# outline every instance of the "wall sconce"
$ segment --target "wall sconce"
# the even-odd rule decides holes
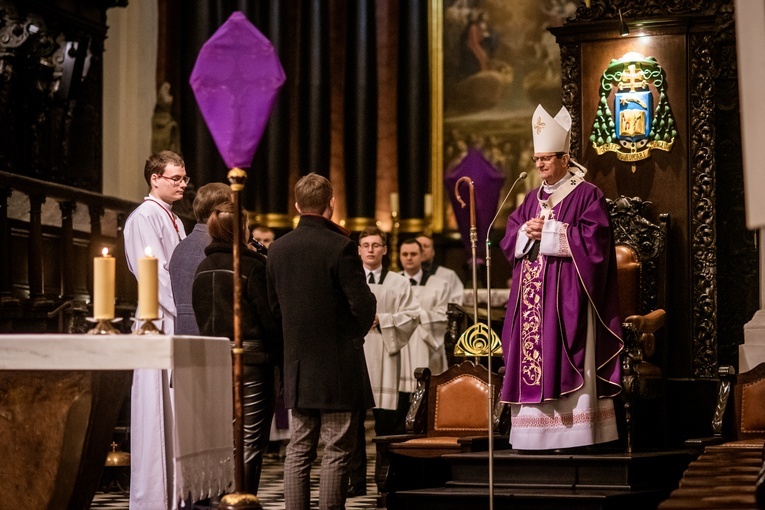
[[[629,29],[627,25],[622,16],[622,14],[621,9],[618,10],[619,18],[619,32],[620,36],[625,37],[630,34],[629,33]]]

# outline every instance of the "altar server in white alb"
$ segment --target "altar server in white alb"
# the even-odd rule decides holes
[[[387,235],[376,227],[367,227],[359,235],[359,251],[368,284],[377,301],[376,315],[373,326],[365,337],[364,352],[376,406],[372,409],[375,422],[375,432],[378,436],[404,433],[408,403],[399,399],[399,381],[401,373],[401,350],[409,340],[418,323],[420,308],[407,280],[398,274],[390,272],[382,264],[384,256],[387,252]],[[366,441],[363,423],[365,419],[360,419],[357,443],[352,455],[348,497],[366,495]]]
[[[402,350],[402,374],[400,382],[400,391],[409,395],[416,389],[417,382],[413,372],[420,367],[428,367],[434,375],[446,371],[447,363],[444,341],[448,323],[447,318],[447,311],[450,295],[450,288],[447,281],[422,270],[422,247],[416,239],[411,238],[403,241],[400,248],[400,261],[404,270],[401,274],[410,282],[413,292],[421,307],[418,325],[409,342]]]
[[[423,270],[446,281],[449,286],[449,303],[454,303],[462,306],[464,299],[464,285],[458,274],[453,270],[444,266],[436,264],[435,259],[435,252],[433,239],[429,235],[421,234],[416,239],[422,247],[422,266]]]
[[[383,257],[387,252],[387,235],[376,227],[367,227],[361,232],[359,240],[359,251],[370,288],[377,298],[377,323],[365,337],[364,349],[375,399],[374,417],[377,436],[403,432],[404,421],[408,403],[399,403],[399,383],[401,372],[401,350],[409,341],[418,324],[421,309],[408,280],[399,274],[389,272],[382,264]]]
[[[182,222],[172,211],[172,204],[181,199],[188,183],[184,161],[180,156],[170,151],[162,151],[147,158],[144,170],[144,177],[149,187],[149,193],[141,204],[127,219],[124,230],[125,253],[129,270],[137,277],[138,260],[145,256],[146,247],[151,250],[151,255],[158,259],[159,294],[159,313],[164,334],[172,335],[174,331],[175,308],[168,266],[174,249],[186,235]],[[174,507],[171,497],[172,485],[169,481],[172,456],[172,441],[165,441],[171,436],[171,426],[164,420],[164,410],[172,407],[163,403],[170,397],[167,371],[159,370],[135,370],[131,396],[131,473],[130,510],[158,510]]]

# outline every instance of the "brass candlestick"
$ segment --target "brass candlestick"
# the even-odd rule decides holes
[[[424,195],[424,222],[423,235],[427,236],[432,238],[433,234],[433,195],[429,193]]]
[[[389,244],[390,264],[390,271],[399,273],[400,269],[398,262],[398,238],[400,226],[398,218],[399,214],[397,210],[392,210],[391,213],[392,223],[392,227]]]
[[[137,329],[133,331],[133,334],[140,335],[161,335],[165,333],[161,328],[157,328],[153,321],[157,320],[162,323],[162,320],[158,318],[147,318],[145,319],[132,319],[135,321],[139,321],[144,320],[143,324]]]
[[[115,328],[111,323],[120,322],[123,318],[101,319],[97,319],[89,317],[85,319],[89,322],[95,322],[96,324],[92,329],[88,330],[87,334],[94,335],[103,335],[120,334],[120,331]]]

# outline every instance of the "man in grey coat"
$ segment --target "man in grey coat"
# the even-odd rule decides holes
[[[334,205],[333,188],[327,179],[314,172],[301,178],[295,186],[296,208],[301,216],[296,229],[270,244],[267,265],[269,301],[276,317],[282,321],[284,344],[284,382],[285,406],[292,411],[289,442],[286,452],[284,479],[286,508],[292,510],[308,510],[310,506],[310,468],[316,458],[319,437],[325,442],[320,479],[320,509],[344,509],[345,505],[350,459],[356,439],[359,410],[373,407],[374,401],[363,349],[364,337],[375,324],[376,301],[366,282],[356,243],[349,238],[349,232],[331,221]]]
[[[230,187],[223,183],[209,183],[199,188],[193,202],[193,210],[197,223],[191,233],[179,243],[173,252],[168,267],[176,310],[176,317],[174,333],[178,335],[199,335],[199,331],[192,306],[192,286],[197,267],[205,257],[204,249],[209,245],[211,239],[207,231],[207,220],[216,206],[231,199]]]

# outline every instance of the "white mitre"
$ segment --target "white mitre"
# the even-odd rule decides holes
[[[538,154],[543,153],[568,153],[570,145],[571,116],[565,107],[561,108],[554,118],[550,116],[542,106],[538,105],[532,117],[532,130],[534,146],[534,152]]]

